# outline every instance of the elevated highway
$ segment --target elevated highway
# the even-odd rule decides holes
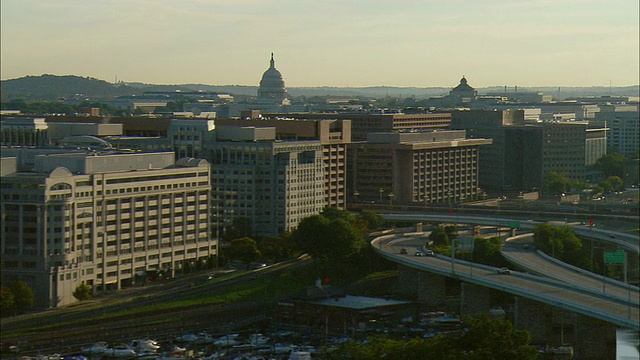
[[[433,214],[417,213],[382,213],[381,216],[388,220],[395,221],[423,221],[473,224],[494,226],[507,227],[514,222],[518,222],[521,229],[532,229],[538,224],[542,223],[542,221],[528,220],[516,220],[509,218],[492,217],[482,216],[454,215]],[[585,238],[593,238],[605,242],[615,244],[628,251],[632,252],[637,255],[640,251],[640,238],[636,235],[620,232],[605,230],[579,225],[568,225],[573,228],[576,235]]]
[[[424,238],[392,234],[380,236],[373,240],[371,244],[375,251],[385,258],[402,265],[422,271],[428,272],[501,291],[547,304],[608,322],[618,326],[635,330],[640,330],[639,320],[638,295],[631,296],[628,292],[626,297],[615,294],[599,291],[591,287],[572,284],[566,282],[537,275],[513,271],[508,275],[498,273],[495,268],[454,259],[439,255],[432,257],[416,257],[410,252],[406,255],[400,254],[401,248],[419,248],[424,242]],[[424,218],[416,219],[404,214],[401,220],[438,221],[432,217],[428,219]],[[453,222],[450,215],[444,221]],[[470,223],[469,219],[458,221]]]

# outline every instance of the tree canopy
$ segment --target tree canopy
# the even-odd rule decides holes
[[[535,226],[533,231],[534,235],[534,243],[536,248],[554,257],[566,262],[579,266],[585,266],[588,261],[582,253],[582,242],[574,233],[572,228],[565,226],[553,226],[547,223],[542,223]]]
[[[567,177],[556,172],[551,172],[544,175],[543,189],[549,193],[556,194],[567,192],[571,191],[572,185],[572,181]]]
[[[22,312],[34,304],[34,292],[32,288],[28,284],[23,281],[18,280],[13,282],[9,284],[9,288],[14,297],[14,307],[18,312]]]
[[[261,255],[257,247],[256,241],[248,237],[243,237],[232,240],[229,245],[228,250],[230,258],[240,260],[244,262],[248,267],[250,263],[259,259]]]
[[[319,214],[305,218],[298,225],[297,229],[290,235],[300,249],[314,258],[318,275],[329,274],[346,277],[359,272],[368,266],[368,248],[366,240],[366,235],[369,229],[380,226],[385,223],[378,214],[366,213],[361,216],[352,214],[346,211],[328,207]]]
[[[598,159],[593,167],[605,174],[606,177],[615,176],[620,178],[624,178],[624,169],[625,165],[628,160],[624,155],[618,152],[613,152],[603,156]]]
[[[91,289],[92,288],[87,285],[84,283],[80,283],[82,284],[78,285],[72,294],[76,299],[80,301],[90,299],[92,296]]]
[[[523,330],[515,330],[512,324],[508,320],[491,318],[487,314],[475,317],[464,317],[462,321],[465,331],[460,337],[439,335],[429,339],[416,338],[408,340],[396,340],[381,336],[370,339],[365,343],[348,342],[336,350],[325,355],[326,359],[344,359],[371,360],[383,358],[403,360],[416,359],[445,360],[463,359],[476,360],[492,359],[505,360],[533,360],[538,359],[538,352],[536,348],[529,346],[530,336],[528,332]]]

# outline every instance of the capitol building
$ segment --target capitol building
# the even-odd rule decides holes
[[[270,67],[266,70],[262,76],[258,92],[258,102],[276,104],[286,105],[290,104],[282,75],[275,67],[275,61],[272,52],[270,62]]]

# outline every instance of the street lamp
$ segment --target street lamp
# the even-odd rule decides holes
[[[358,191],[356,190],[353,195],[354,195],[356,205],[358,202],[358,196],[360,195]]]
[[[383,196],[384,190],[385,189],[381,188],[379,190],[380,200],[381,205],[383,202]]]
[[[389,193],[389,206],[393,205],[392,204],[392,200],[394,196],[394,194],[393,193]]]

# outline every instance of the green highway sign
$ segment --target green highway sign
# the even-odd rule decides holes
[[[605,264],[623,264],[624,262],[625,254],[623,250],[619,250],[615,252],[605,252],[604,257]]]
[[[508,223],[508,227],[514,229],[518,229],[522,226],[521,225],[520,221],[513,221]]]

